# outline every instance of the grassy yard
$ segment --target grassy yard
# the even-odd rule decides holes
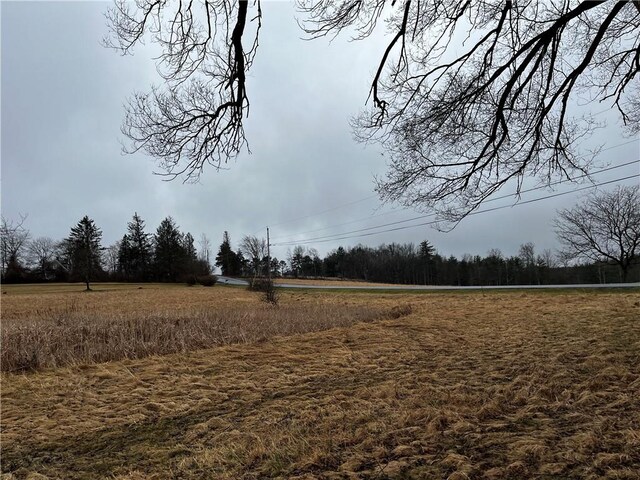
[[[539,291],[396,294],[357,292],[282,292],[279,317],[265,323],[267,333],[206,349],[185,348],[178,353],[99,363],[87,361],[70,366],[2,375],[2,471],[22,480],[35,472],[53,478],[163,479],[168,478],[325,478],[329,479],[440,478],[640,478],[640,292]],[[32,330],[59,317],[80,321],[121,316],[123,322],[142,317],[184,318],[208,312],[259,314],[266,309],[257,296],[239,288],[146,286],[142,289],[117,287],[92,293],[11,291],[2,296],[3,329],[28,321]],[[273,329],[274,322],[291,325],[312,324],[311,331],[294,328]],[[307,320],[322,311],[329,312],[319,326]]]

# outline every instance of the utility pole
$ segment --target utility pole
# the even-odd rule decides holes
[[[268,279],[270,283],[271,281],[271,275],[270,254],[270,242],[269,231],[269,227],[266,228],[267,232],[267,267]]]

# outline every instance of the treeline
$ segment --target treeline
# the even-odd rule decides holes
[[[325,277],[363,280],[372,282],[420,285],[450,285],[457,286],[480,285],[533,285],[585,283],[613,283],[622,281],[620,268],[605,261],[571,265],[572,259],[546,249],[538,255],[532,242],[521,245],[517,255],[507,256],[497,249],[490,250],[486,256],[466,254],[461,258],[440,255],[427,240],[417,245],[410,243],[398,243],[384,244],[374,248],[362,245],[349,248],[339,247],[321,258],[316,249],[296,246],[287,254],[287,262],[271,258],[271,273],[272,277],[315,278]],[[265,241],[252,237],[244,237],[238,252],[232,251],[227,232],[215,265],[220,266],[224,275],[267,275],[266,246],[262,251],[259,245],[266,245]],[[628,275],[628,281],[638,281],[640,277],[640,265],[634,264]],[[254,253],[247,256],[249,260],[242,255],[242,250]],[[250,245],[258,246],[251,250]]]
[[[30,232],[24,226],[26,216],[15,222],[11,222],[3,218],[1,228],[2,282],[9,283],[44,282],[52,281],[63,282],[86,282],[88,289],[90,281],[120,281],[143,282],[151,281],[170,282],[192,282],[211,275],[212,267],[209,262],[209,240],[202,236],[200,256],[196,248],[194,237],[188,232],[183,234],[171,216],[163,219],[153,235],[145,231],[145,223],[136,212],[128,224],[126,232],[119,241],[107,248],[102,245],[102,231],[87,215],[70,229],[69,237],[58,241],[45,237],[31,238]],[[205,278],[203,282],[212,282]]]
[[[457,286],[480,285],[532,285],[586,283],[613,283],[622,281],[620,268],[605,261],[574,265],[570,264],[570,259],[554,254],[548,249],[536,255],[534,244],[528,243],[521,245],[517,255],[505,256],[500,250],[491,249],[486,256],[464,254],[460,260],[454,256],[442,256],[426,241],[417,246],[411,243],[400,244],[394,243],[373,248],[361,245],[346,249],[341,247],[329,253],[321,262],[323,275],[330,277],[340,277],[377,282],[422,285],[450,285]],[[300,274],[304,276],[314,275],[317,269],[312,258],[305,258]],[[640,266],[635,263],[628,275],[628,281],[638,281],[640,277]]]
[[[359,245],[349,248],[339,247],[321,258],[315,249],[296,246],[288,252],[286,261],[273,257],[268,261],[268,246],[264,239],[246,235],[234,250],[229,233],[225,231],[215,259],[211,261],[211,241],[203,234],[197,249],[191,232],[182,233],[172,217],[164,218],[153,234],[146,232],[145,223],[136,212],[126,227],[126,232],[118,242],[107,247],[101,246],[102,233],[93,220],[86,216],[70,229],[69,237],[59,241],[44,237],[32,238],[25,226],[25,217],[14,223],[2,218],[1,234],[2,244],[2,282],[8,283],[62,281],[78,282],[103,281],[213,283],[216,279],[210,275],[215,265],[223,275],[241,277],[261,277],[271,273],[272,277],[317,278],[323,277],[357,279],[373,282],[424,285],[531,285],[585,283],[609,283],[622,281],[620,268],[606,261],[575,264],[574,259],[547,250],[537,253],[532,242],[521,245],[517,255],[507,256],[495,248],[483,256],[466,254],[459,258],[441,255],[429,242],[384,244],[377,247]],[[627,281],[640,281],[640,265],[636,262],[628,271]]]

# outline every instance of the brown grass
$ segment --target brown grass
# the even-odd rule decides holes
[[[167,312],[150,315],[132,314],[92,314],[78,311],[76,302],[72,301],[65,309],[52,309],[36,312],[37,317],[29,319],[8,319],[3,321],[1,331],[0,365],[2,371],[12,372],[109,361],[183,352],[234,343],[260,342],[276,336],[290,335],[352,325],[357,322],[376,320],[386,316],[396,319],[411,312],[409,307],[395,307],[386,313],[375,307],[335,306],[329,304],[289,305],[281,307],[246,305],[235,308],[228,307],[176,314]]]
[[[282,306],[376,307],[387,311],[400,303],[413,305],[410,315],[316,332],[178,354],[20,374],[2,374],[2,471],[21,479],[37,472],[52,478],[185,479],[323,478],[402,479],[564,478],[640,478],[640,295],[636,292],[606,293],[535,292],[516,292],[413,295],[354,293],[282,293]],[[235,305],[259,304],[257,298],[219,288],[215,301],[228,307],[224,295],[235,296]],[[184,301],[204,302],[197,290],[180,294]]]
[[[247,292],[243,288],[223,287],[216,286],[212,288],[171,284],[125,284],[97,283],[92,285],[93,292],[85,292],[80,284],[8,285],[3,285],[2,290],[7,293],[1,296],[2,320],[44,318],[54,315],[65,315],[71,307],[75,312],[95,315],[154,315],[191,313],[197,310],[217,308],[234,308],[246,305],[257,305],[256,296]]]
[[[316,285],[342,287],[355,286],[361,287],[370,286],[380,287],[381,286],[393,286],[397,288],[398,284],[369,282],[362,280],[357,280],[334,278],[320,278],[316,279],[312,278],[307,279],[305,278],[278,278],[273,282],[277,285],[285,284],[294,285]]]

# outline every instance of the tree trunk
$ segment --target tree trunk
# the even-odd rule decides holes
[[[628,269],[629,265],[627,264],[621,264],[620,266],[621,276],[621,280],[622,282],[626,282],[627,281]]]

